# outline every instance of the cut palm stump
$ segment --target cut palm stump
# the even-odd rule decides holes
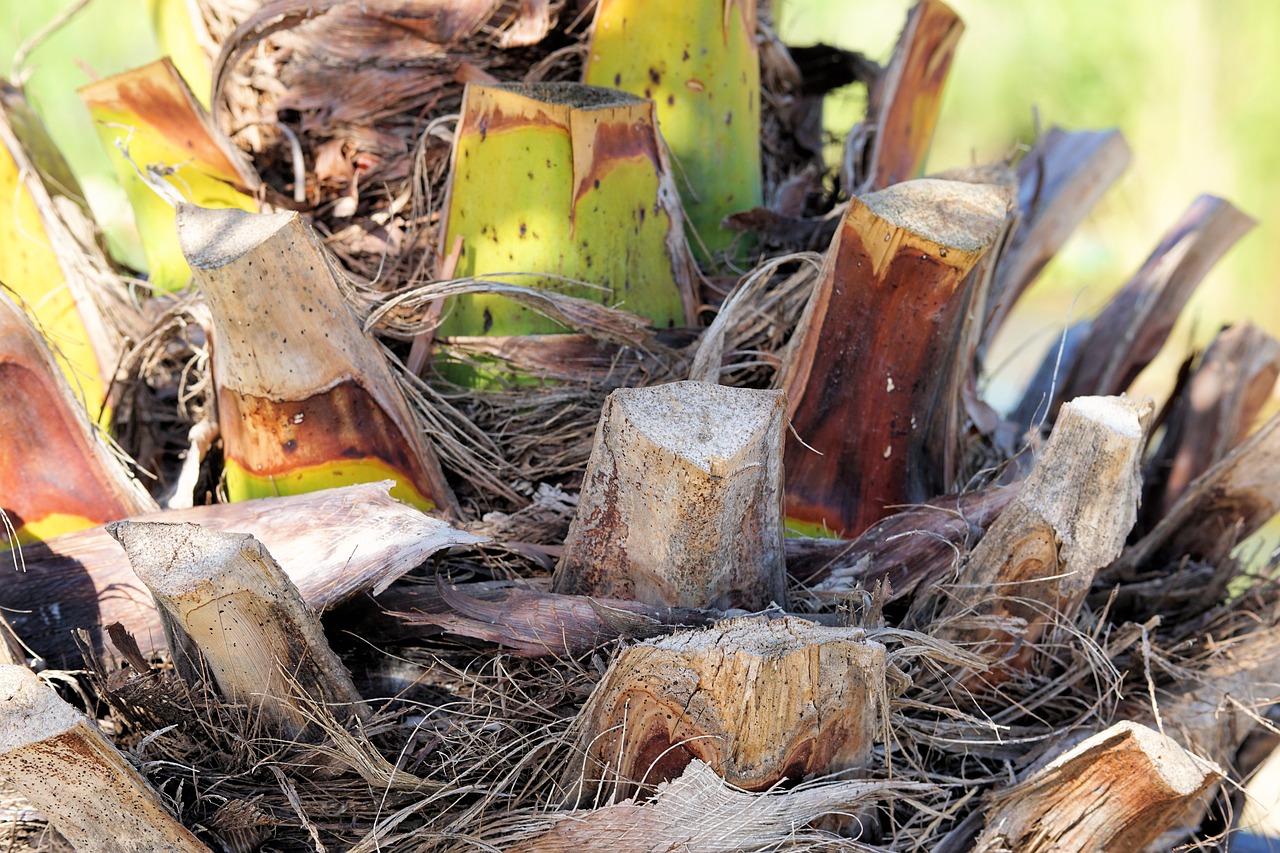
[[[442,233],[441,255],[446,255],[459,237],[463,242],[455,273],[458,277],[493,276],[496,280],[585,299],[643,316],[660,328],[685,325],[695,311],[692,261],[685,241],[679,199],[654,116],[654,103],[619,91],[567,82],[525,85],[467,86],[454,145]],[[439,336],[502,336],[565,332],[565,326],[499,293],[454,297],[437,332]],[[485,385],[484,374],[456,366],[443,368],[452,379]]]
[[[619,89],[653,101],[662,136],[677,163],[694,246],[704,258],[728,247],[736,235],[720,225],[726,216],[760,206],[763,198],[760,138],[760,57],[757,43],[756,0],[601,0],[597,5],[584,71],[584,83]]]
[[[653,605],[757,609],[785,601],[786,583],[781,516],[783,399],[778,391],[740,389],[692,381],[614,391],[605,402],[578,504],[553,581],[554,592],[631,599]]]
[[[434,453],[413,418],[407,402],[375,340],[365,334],[345,302],[338,270],[312,231],[296,213],[255,214],[237,210],[210,210],[185,204],[177,215],[179,239],[196,281],[211,310],[216,336],[212,373],[225,452],[227,492],[231,500],[302,493],[336,486],[395,479],[394,496],[425,510],[436,508],[454,516],[458,508]]]
[[[578,738],[582,759],[564,776],[570,799],[582,804],[624,798],[678,777],[693,760],[705,762],[730,784],[751,791],[766,790],[785,780],[795,783],[807,777],[855,770],[868,765],[876,737],[882,733],[887,700],[885,647],[854,628],[823,628],[793,616],[770,621],[755,617],[743,617],[628,648],[614,662],[580,713]]]
[[[47,684],[25,667],[0,664],[0,757],[0,775],[10,781],[28,800],[47,815],[50,822],[77,851],[113,853],[208,853],[208,848],[201,843],[168,812],[153,789],[131,764],[85,716],[60,698]]]
[[[1120,722],[1078,745],[1024,781],[994,796],[984,829],[973,848],[976,853],[1016,850],[1024,853],[1130,851],[1144,850],[1194,805],[1202,794],[1224,776],[1220,768],[1187,752],[1177,742],[1149,728],[1129,722]]]
[[[973,283],[968,274],[1003,229],[1008,209],[1006,192],[1000,187],[923,178],[853,200],[827,254],[822,273],[790,345],[779,382],[787,396],[788,412],[794,431],[786,446],[786,493],[788,528],[809,535],[855,536],[902,504],[918,503],[952,491],[960,460],[961,393],[968,366],[955,354],[967,336]]]
[[[917,625],[930,625],[933,636],[961,644],[981,645],[985,654],[1011,668],[1025,669],[1031,663],[1037,642],[1054,623],[1068,624],[1076,617],[1098,571],[1118,557],[1135,522],[1140,489],[1139,466],[1152,405],[1127,398],[1080,398],[1065,405],[1036,465],[1010,506],[1001,514],[969,556],[955,583],[918,599],[914,619]],[[931,611],[941,600],[940,615],[933,619]],[[987,677],[1000,678],[999,671]]]
[[[256,706],[285,732],[295,735],[308,729],[307,704],[326,704],[337,713],[361,712],[360,698],[349,674],[326,641],[319,619],[262,544],[249,535],[215,532],[194,524],[170,524],[122,521],[108,526],[108,530],[122,545],[134,569],[155,597],[175,661],[188,679],[201,672],[203,661],[226,697]]]
[[[73,392],[55,358],[25,312],[0,289],[0,513],[0,550],[156,509],[155,503],[129,472],[90,419],[84,405]]]
[[[392,582],[442,549],[479,543],[483,538],[451,527],[388,495],[393,482],[385,481],[299,495],[147,513],[129,520],[171,523],[194,522],[213,530],[251,534],[268,548],[312,608],[326,611],[363,592],[381,593]],[[53,666],[78,667],[83,659],[76,630],[97,654],[105,651],[104,627],[116,622],[135,638],[142,654],[149,658],[165,650],[162,625],[149,593],[139,584],[126,555],[100,525],[23,547],[24,572],[0,573],[0,596],[19,635]]]
[[[845,187],[852,193],[863,193],[884,188],[918,177],[923,171],[940,110],[944,88],[957,45],[964,30],[964,23],[949,6],[939,0],[921,0],[911,9],[891,59],[869,91],[868,119],[854,128],[846,142],[842,178]]]

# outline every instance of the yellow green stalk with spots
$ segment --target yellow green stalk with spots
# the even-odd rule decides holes
[[[756,32],[756,0],[598,0],[584,76],[585,83],[616,88],[654,100],[660,131],[672,154],[690,228],[697,236],[691,241],[701,259],[725,250],[739,235],[720,227],[724,217],[762,205],[762,175],[760,145],[760,71]]]
[[[462,245],[456,276],[491,276],[501,281],[587,299],[646,317],[658,328],[686,325],[695,310],[692,264],[683,232],[682,215],[669,163],[657,132],[651,103],[621,92],[569,83],[523,85],[467,86],[453,152],[442,247],[445,253],[461,237]],[[472,294],[452,299],[438,334],[445,336],[520,335],[564,332],[566,328],[523,305],[498,294]]]

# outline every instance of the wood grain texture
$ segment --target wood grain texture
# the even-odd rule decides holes
[[[1224,776],[1219,768],[1188,753],[1176,741],[1152,729],[1129,722],[1121,722],[1081,743],[1021,783],[995,795],[984,828],[973,849],[975,853],[1075,851],[1082,853],[1143,850],[1184,813],[1192,809],[1199,796]]]
[[[732,388],[700,382],[680,382],[646,388],[619,389],[606,400],[578,504],[553,581],[554,592],[622,598],[663,606],[761,609],[773,602],[785,604],[786,586],[781,513],[783,402],[780,392]]]
[[[744,616],[696,632],[685,632],[626,649],[613,663],[579,716],[582,761],[566,773],[565,786],[579,802],[626,797],[679,777],[694,760],[704,762],[731,784],[750,791],[766,790],[782,781],[857,769],[869,762],[887,704],[885,647],[867,639],[862,629],[819,627],[795,616],[769,621]]]
[[[264,546],[250,535],[211,531],[198,525],[123,521],[110,524],[106,530],[121,543],[134,569],[155,598],[177,667],[189,679],[208,670],[226,698],[255,706],[285,734],[297,735],[312,729],[306,708],[309,703],[325,703],[336,716],[359,713],[361,699],[345,667],[327,643],[316,611],[309,606]]]
[[[1033,660],[1036,643],[1054,622],[1071,623],[1083,602],[1098,571],[1117,558],[1135,521],[1140,490],[1139,464],[1151,416],[1151,405],[1122,398],[1081,398],[1065,405],[1036,465],[1011,505],[998,518],[967,559],[954,584],[934,589],[913,608],[912,618],[916,625],[929,626],[932,635],[958,643],[981,645],[993,660],[1015,668],[1026,668]]]
[[[1005,191],[995,186],[923,178],[853,200],[827,254],[821,276],[793,338],[778,382],[786,394],[793,429],[786,446],[786,495],[788,519],[844,537],[854,537],[899,505],[917,503],[954,490],[952,479],[959,463],[962,371],[958,368],[973,286],[968,274],[1003,229],[1008,209]]]

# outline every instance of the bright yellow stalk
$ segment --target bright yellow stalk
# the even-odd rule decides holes
[[[644,316],[661,328],[686,324],[694,308],[692,273],[674,182],[654,123],[652,104],[626,94],[577,84],[537,84],[529,86],[467,86],[454,149],[443,242],[447,250],[461,236],[462,248],[456,272],[459,277],[490,275],[507,282],[587,299]],[[452,299],[440,335],[519,335],[564,332],[564,327],[529,308],[498,294],[473,294]]]
[[[110,374],[117,354],[80,270],[75,265],[75,254],[85,250],[72,236],[62,217],[83,209],[84,202],[75,181],[44,128],[18,90],[0,82],[0,281],[30,314],[42,333],[49,339],[58,362],[73,389],[95,418],[107,419],[104,407]]]

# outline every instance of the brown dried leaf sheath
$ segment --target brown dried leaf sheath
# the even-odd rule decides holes
[[[823,272],[788,351],[779,385],[785,391],[794,435],[787,438],[787,518],[848,537],[859,534],[898,505],[920,502],[950,490],[959,462],[960,375],[954,368],[970,297],[967,275],[1003,227],[1007,209],[1004,191],[992,186],[928,179],[904,183],[853,201],[827,255]]]

